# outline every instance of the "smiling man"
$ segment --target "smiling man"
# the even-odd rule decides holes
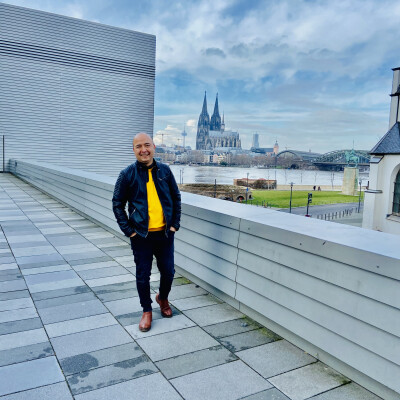
[[[155,146],[151,137],[145,133],[139,133],[133,139],[133,150],[137,159],[135,163],[122,170],[116,182],[112,201],[114,214],[121,230],[130,240],[136,266],[136,283],[143,314],[138,328],[145,333],[151,328],[152,316],[152,301],[150,295],[150,279],[153,257],[155,257],[160,274],[160,281],[159,292],[156,296],[156,301],[160,306],[162,317],[172,317],[172,311],[168,302],[168,298],[174,275],[174,233],[179,229],[181,213],[181,198],[179,190],[173,175],[169,167],[154,160]],[[125,209],[128,202],[128,215]]]

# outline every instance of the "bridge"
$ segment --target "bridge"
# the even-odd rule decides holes
[[[337,151],[332,151],[319,156],[311,162],[319,169],[324,170],[343,170],[347,164],[346,157],[346,152],[350,152],[352,150],[335,150]],[[369,167],[370,157],[369,151],[363,150],[354,150],[355,156],[359,157],[359,161],[358,165],[361,167]]]

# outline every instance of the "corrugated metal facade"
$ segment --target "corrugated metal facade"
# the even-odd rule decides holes
[[[5,153],[6,169],[8,159],[32,159],[110,175],[114,175],[134,160],[131,143],[133,135],[142,131],[153,134],[155,63],[155,36],[43,12],[0,3],[0,135],[5,135]]]

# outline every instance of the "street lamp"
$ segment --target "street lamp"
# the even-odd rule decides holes
[[[248,195],[249,186],[248,183],[249,173],[247,173],[247,180],[246,195],[246,203],[247,205]]]
[[[289,211],[291,214],[292,204],[292,191],[294,183],[292,181],[290,184],[291,189],[290,194],[290,211]]]
[[[358,213],[360,213],[361,197],[361,190],[362,180],[360,177],[359,182],[360,188],[359,192],[359,196],[358,209]]]

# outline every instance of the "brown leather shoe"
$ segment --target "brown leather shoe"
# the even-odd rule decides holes
[[[155,298],[157,303],[160,305],[161,313],[162,316],[167,318],[171,318],[172,316],[172,311],[169,305],[169,303],[167,299],[163,300],[159,299],[159,293],[158,295],[157,293]]]
[[[139,324],[139,330],[143,332],[146,332],[150,330],[152,321],[152,311],[148,312],[143,312],[143,314],[141,320]]]

